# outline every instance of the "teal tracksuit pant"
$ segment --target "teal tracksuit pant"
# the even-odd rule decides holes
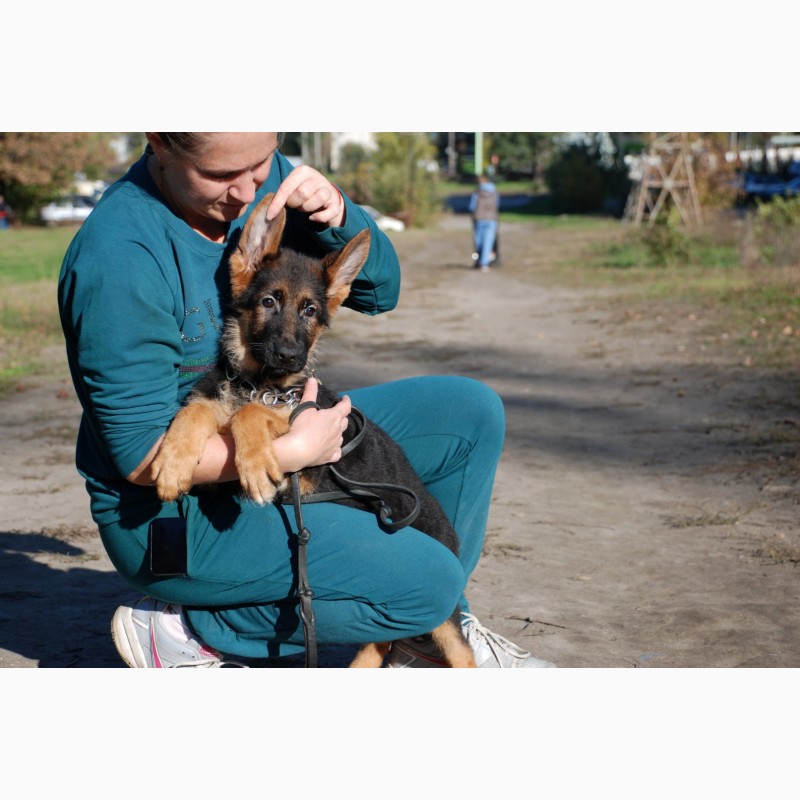
[[[446,619],[458,605],[467,611],[464,590],[482,549],[496,468],[503,445],[505,419],[501,400],[491,389],[472,379],[452,377],[419,377],[348,392],[354,405],[397,440],[431,492],[438,498],[461,540],[458,559],[447,548],[410,526],[391,534],[381,531],[373,514],[332,503],[304,504],[303,519],[312,536],[306,552],[318,643],[359,643],[390,640],[427,633]],[[142,593],[184,606],[188,621],[201,640],[224,653],[253,659],[295,654],[304,650],[304,631],[296,606],[296,524],[292,506],[270,505],[262,507],[239,497],[231,487],[221,486],[195,490],[183,502],[188,528],[188,576],[156,578],[150,573],[147,555],[147,525],[136,528],[114,524],[101,527],[101,537],[112,561],[123,576]]]

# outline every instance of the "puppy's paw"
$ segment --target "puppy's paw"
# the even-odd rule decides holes
[[[285,478],[272,449],[268,427],[255,428],[254,421],[264,422],[264,415],[260,408],[246,415],[242,412],[234,419],[233,432],[236,445],[235,461],[243,493],[259,505],[263,505],[274,500],[278,488]],[[246,405],[243,410],[251,410]]]
[[[263,467],[259,468],[253,468],[251,464],[246,467],[239,467],[239,478],[243,494],[258,504],[262,506],[273,501],[275,497],[277,490],[276,486],[270,478],[267,472]]]
[[[197,460],[184,454],[180,455],[174,452],[164,452],[163,447],[151,464],[151,479],[155,484],[158,497],[164,502],[172,502],[189,491],[193,483],[192,479]]]

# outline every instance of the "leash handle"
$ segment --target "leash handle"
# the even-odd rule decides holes
[[[299,403],[292,411],[289,417],[289,425],[291,425],[299,414],[308,409],[313,408],[317,410],[321,408],[315,401],[306,401],[305,402]]]

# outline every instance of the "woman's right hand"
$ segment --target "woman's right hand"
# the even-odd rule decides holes
[[[273,443],[280,466],[286,473],[296,472],[307,467],[337,462],[342,456],[343,435],[348,423],[348,416],[352,409],[350,398],[346,396],[333,407],[328,409],[306,409],[296,417],[288,433],[275,440]],[[315,378],[310,378],[305,386],[301,402],[315,402],[318,394],[318,384]]]

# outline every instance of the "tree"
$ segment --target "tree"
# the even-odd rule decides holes
[[[601,133],[573,135],[565,140],[560,151],[546,172],[546,179],[552,195],[554,208],[559,213],[585,213],[608,211],[621,215],[630,189],[630,182],[627,176],[627,171],[618,149],[613,144],[610,137]]]
[[[82,172],[91,178],[104,177],[117,161],[109,143],[110,134],[95,133],[13,132],[0,134],[0,187],[18,217],[31,220],[40,206],[69,188],[75,177],[76,172]]]
[[[552,147],[552,134],[541,132],[500,132],[487,134],[486,152],[491,156],[497,156],[498,160],[497,170],[500,175],[509,179],[529,178],[533,180],[542,167]]]
[[[727,153],[729,148],[728,133],[703,133],[695,136],[696,144],[695,150],[696,154],[693,165],[699,200],[701,207],[716,208],[727,208],[735,203],[739,190],[737,179],[737,163],[727,160]]]
[[[362,204],[371,204],[371,196],[370,180],[371,168],[371,153],[360,144],[351,142],[342,146],[339,156],[339,163],[336,173],[336,181],[354,202]]]
[[[373,157],[373,169],[371,177],[371,191],[374,203],[384,212],[404,217],[409,226],[425,226],[437,212],[437,171],[435,147],[426,133],[392,133],[376,133],[377,150]]]

